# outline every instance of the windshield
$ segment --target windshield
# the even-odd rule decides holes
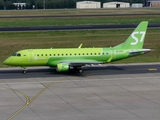
[[[13,54],[12,55],[12,56],[16,56],[20,57],[22,55],[19,53],[15,53]]]

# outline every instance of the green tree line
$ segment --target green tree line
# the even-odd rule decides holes
[[[37,9],[57,9],[72,8],[76,8],[76,2],[83,1],[90,1],[92,0],[4,0],[0,0],[0,8],[1,10],[6,9],[8,10],[13,9],[34,9],[32,8]],[[96,1],[101,2],[101,4],[105,3],[106,2],[111,2],[115,1],[122,2],[128,2],[132,4],[133,3],[142,3],[144,4],[146,0],[93,0],[92,1]],[[26,6],[19,6],[19,7],[15,5],[12,4],[15,3],[26,3]]]

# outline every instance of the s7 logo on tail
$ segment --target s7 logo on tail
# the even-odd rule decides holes
[[[131,37],[136,41],[132,42],[131,41],[131,45],[135,45],[139,42],[143,42],[145,35],[146,32],[133,32],[131,35]],[[141,38],[134,36],[138,34],[141,34],[141,37],[139,37]]]

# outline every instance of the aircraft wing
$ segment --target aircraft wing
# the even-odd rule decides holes
[[[78,66],[84,66],[88,65],[92,66],[93,65],[98,65],[103,63],[98,61],[94,61],[90,60],[92,61],[86,60],[88,61],[65,61],[59,62],[63,64],[64,63],[69,65],[73,67]]]

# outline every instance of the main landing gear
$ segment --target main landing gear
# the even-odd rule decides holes
[[[82,69],[78,69],[77,72],[79,73],[83,73],[83,70]]]
[[[75,67],[74,70],[78,73],[83,73],[83,71],[81,67],[82,66],[77,66],[79,67]]]

